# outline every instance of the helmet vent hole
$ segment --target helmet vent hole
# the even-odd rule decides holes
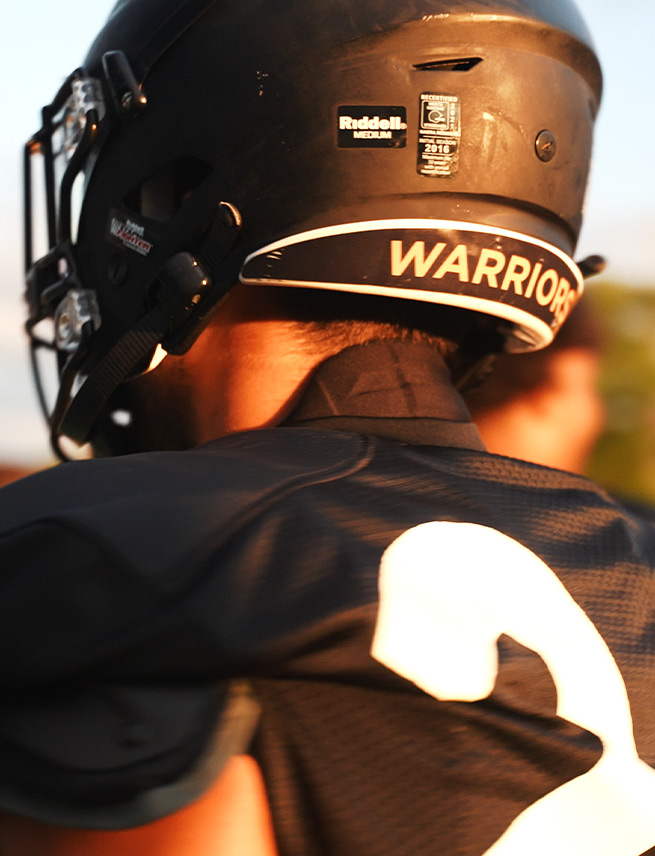
[[[414,68],[420,71],[446,71],[465,72],[469,71],[483,61],[481,57],[469,57],[467,58],[453,58],[433,60],[414,64]]]
[[[201,184],[211,171],[210,165],[196,158],[186,157],[168,164],[132,191],[123,201],[126,207],[138,214],[162,222],[168,222],[181,207],[186,198]]]

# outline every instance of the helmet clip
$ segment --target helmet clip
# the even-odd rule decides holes
[[[147,105],[147,99],[141,88],[125,54],[121,51],[109,51],[102,56],[102,63],[108,85],[110,89],[118,114],[126,118],[133,118],[140,114]]]

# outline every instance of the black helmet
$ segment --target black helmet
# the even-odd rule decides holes
[[[582,274],[571,258],[578,237],[590,159],[592,129],[601,95],[601,73],[586,27],[570,0],[284,0],[120,0],[86,57],[44,112],[44,124],[26,147],[26,223],[28,322],[35,356],[42,346],[56,350],[59,363],[59,395],[49,419],[55,441],[61,433],[81,443],[93,436],[110,397],[125,380],[146,369],[157,346],[181,354],[194,340],[213,308],[235,281],[373,293],[468,308],[497,317],[507,350],[531,350],[548,344],[582,291]],[[47,252],[36,259],[31,163],[42,155],[46,176]],[[40,332],[46,319],[55,323],[52,341]]]

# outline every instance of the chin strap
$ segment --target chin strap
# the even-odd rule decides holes
[[[577,263],[580,270],[584,278],[586,279],[599,274],[603,272],[607,266],[607,261],[603,256],[597,255],[591,255]]]
[[[210,285],[209,275],[190,253],[182,252],[172,257],[161,270],[157,278],[159,286],[156,305],[146,313],[138,323],[122,335],[89,373],[80,389],[67,406],[71,382],[64,382],[64,377],[76,377],[77,367],[72,361],[64,369],[59,397],[52,418],[52,446],[59,457],[64,457],[59,444],[59,435],[65,435],[80,444],[87,442],[92,427],[111,395],[139,366],[154,350],[170,330],[174,319],[189,312],[202,297]]]
[[[93,427],[109,399],[119,386],[135,374],[161,342],[168,353],[180,354],[186,351],[209,316],[213,308],[236,279],[229,257],[240,230],[241,221],[238,212],[228,203],[222,202],[217,217],[198,250],[197,257],[187,252],[180,252],[170,258],[159,272],[153,283],[153,305],[134,326],[124,332],[107,352],[100,358],[71,399],[71,389],[84,377],[80,369],[88,353],[85,343],[93,333],[90,323],[83,328],[80,346],[71,357],[61,373],[59,394],[50,420],[52,449],[61,460],[69,459],[60,446],[60,437],[64,435],[80,445],[89,441]],[[221,279],[213,282],[208,271],[222,270]]]

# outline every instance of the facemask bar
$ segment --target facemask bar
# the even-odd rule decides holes
[[[73,185],[83,165],[96,138],[100,123],[104,115],[104,106],[99,82],[87,75],[83,68],[77,68],[65,81],[52,103],[42,109],[42,127],[27,143],[25,149],[25,248],[26,271],[30,270],[34,261],[33,244],[33,215],[32,159],[35,154],[43,156],[48,243],[51,250],[60,244],[71,240],[71,193]]]
[[[89,326],[98,327],[100,320],[94,305],[94,297],[80,287],[77,281],[72,243],[73,188],[81,179],[104,115],[104,107],[99,82],[87,75],[84,69],[78,68],[65,81],[52,103],[42,109],[42,128],[26,143],[24,155],[24,214],[26,293],[28,312],[26,328],[30,341],[31,364],[39,403],[46,419],[51,425],[56,421],[55,414],[48,404],[38,354],[43,349],[57,354],[58,368],[62,376],[71,375],[83,358]],[[34,211],[34,162],[37,155],[43,160],[44,212]],[[89,308],[77,325],[78,330],[71,328],[71,311],[57,312],[66,295],[72,295]],[[39,228],[45,228],[47,251],[35,259],[35,234]],[[41,330],[47,320],[52,318],[54,328],[46,337]],[[34,222],[38,213],[44,215],[45,223]],[[70,383],[62,383],[62,387],[70,387]]]

